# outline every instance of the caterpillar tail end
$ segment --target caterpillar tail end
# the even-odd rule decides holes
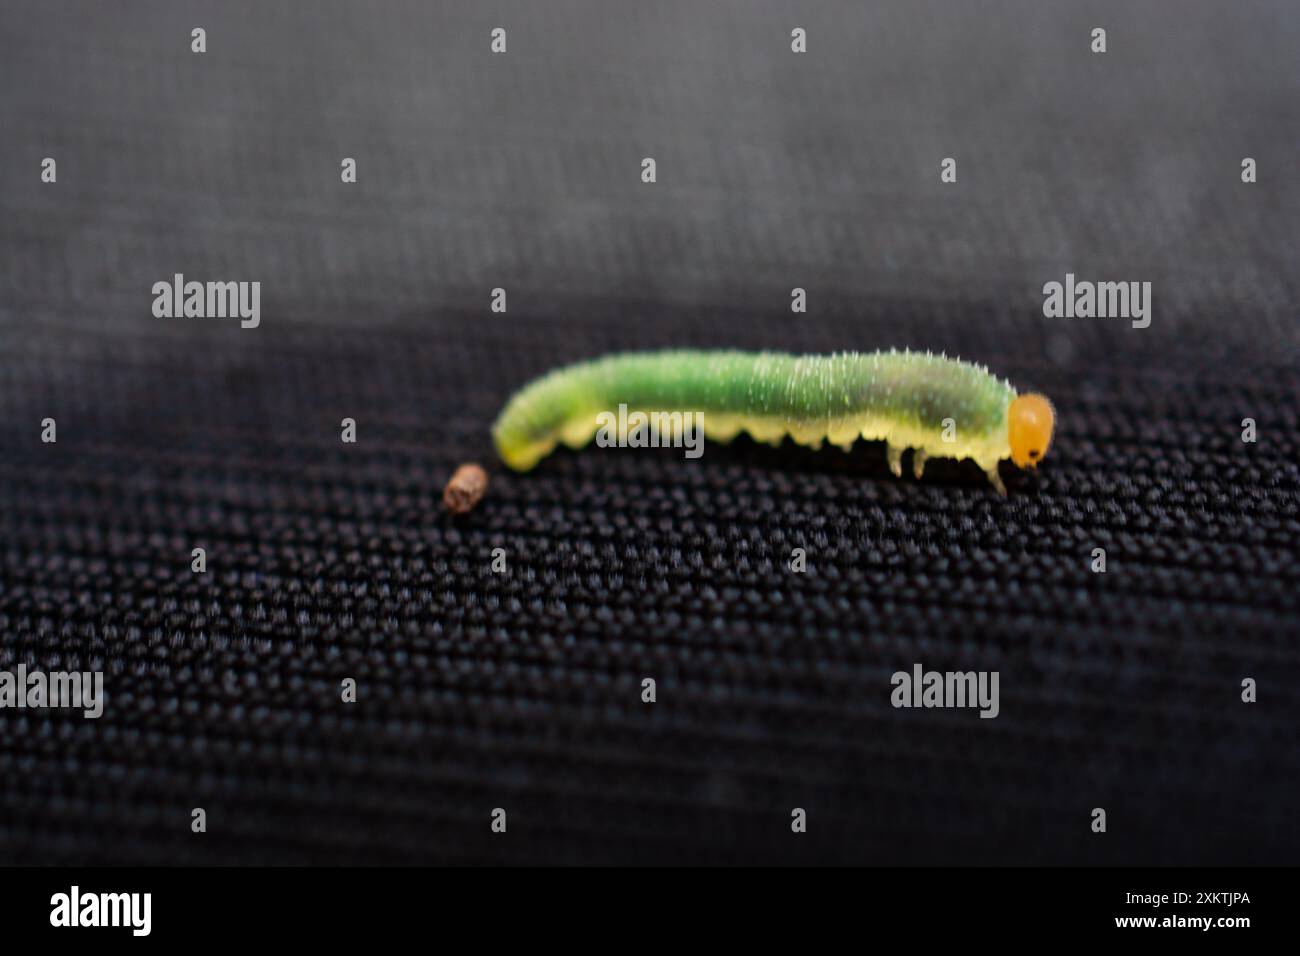
[[[551,449],[544,444],[509,441],[499,431],[494,431],[493,437],[498,456],[507,467],[516,472],[524,472],[532,470]]]

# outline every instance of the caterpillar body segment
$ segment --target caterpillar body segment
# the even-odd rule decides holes
[[[499,456],[513,470],[528,471],[560,443],[576,449],[588,444],[601,428],[600,419],[620,406],[679,425],[685,413],[702,413],[703,433],[709,441],[728,442],[743,430],[756,440],[777,445],[786,437],[814,449],[828,442],[848,450],[858,438],[885,441],[890,470],[901,477],[903,451],[913,449],[913,471],[919,479],[929,457],[975,459],[1000,493],[1005,494],[997,463],[1009,457],[1022,467],[1035,467],[1049,448],[1054,417],[1050,403],[1040,395],[1019,395],[1010,384],[977,365],[927,353],[894,351],[806,356],[769,352],[711,351],[671,351],[618,354],[558,369],[528,384],[507,403],[492,429]]]

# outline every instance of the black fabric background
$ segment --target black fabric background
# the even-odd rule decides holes
[[[75,4],[3,1],[0,50],[0,666],[106,670],[107,712],[98,722],[61,712],[0,711],[0,859],[5,862],[350,863],[481,862],[1251,863],[1296,861],[1300,652],[1297,186],[1300,20],[1295,3],[491,3]],[[820,453],[740,442],[688,463],[675,450],[561,452],[525,477],[495,466],[487,427],[512,390],[552,366],[618,349],[668,346],[831,350],[925,347],[973,359],[1056,400],[1060,429],[1048,463],[998,500],[971,463],[933,462],[924,482],[891,478],[878,445]],[[1001,715],[892,709],[889,676],[914,665],[1001,672]],[[153,318],[151,285],[173,275],[262,282],[262,326]],[[1064,276],[1154,283],[1154,324],[1043,318],[1041,287]],[[467,459],[494,465],[489,499],[465,520],[440,512],[441,485]],[[1091,27],[1108,28],[1109,53],[1088,52]],[[509,53],[487,52],[492,27],[508,29]],[[789,53],[791,27],[808,29],[809,53]],[[359,183],[339,183],[341,157],[358,159]],[[508,809],[508,834],[488,832],[492,807]],[[657,158],[659,183],[640,183],[641,157]],[[1240,183],[1241,157],[1259,161],[1259,183]],[[487,311],[495,286],[509,290],[507,315]],[[788,310],[793,286],[809,290],[806,316]],[[939,183],[944,156],[958,158],[958,184]],[[786,569],[793,547],[808,550],[808,574]],[[791,807],[808,810],[808,833],[790,834]],[[358,680],[359,702],[339,703],[340,679]],[[58,184],[40,183],[42,157],[58,159]],[[58,445],[38,441],[44,417],[58,419]],[[359,443],[339,442],[341,418],[357,419]],[[489,572],[494,547],[508,550],[509,575]],[[1239,701],[1242,677],[1259,681],[1258,704]],[[189,52],[192,27],[207,28],[208,53]],[[1092,548],[1107,549],[1109,573],[1089,572]],[[1095,806],[1108,809],[1109,833],[1089,832]],[[189,832],[194,806],[207,809],[209,833]],[[644,676],[658,680],[658,703],[639,702]],[[209,573],[189,573],[196,546],[207,548]],[[1240,442],[1245,416],[1258,419],[1258,444]]]

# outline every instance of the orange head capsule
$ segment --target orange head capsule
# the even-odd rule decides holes
[[[1055,417],[1053,406],[1044,395],[1031,393],[1019,395],[1011,402],[1008,411],[1008,434],[1012,460],[1020,468],[1036,467],[1047,453],[1052,439]]]

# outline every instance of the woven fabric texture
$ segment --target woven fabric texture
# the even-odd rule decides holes
[[[0,48],[0,669],[104,670],[106,712],[0,710],[0,863],[1279,863],[1300,852],[1300,438],[1296,146],[1300,139],[1300,20],[1294,3],[597,3],[4,3]],[[623,348],[730,347],[818,352],[911,346],[970,358],[1056,402],[1056,445],[1037,475],[1005,473],[1011,497],[997,498],[972,463],[932,461],[924,481],[891,477],[879,444],[819,452],[738,441],[689,462],[677,449],[562,451],[521,477],[496,465],[487,429],[512,390],[551,367]],[[261,282],[261,324],[153,317],[151,287],[174,276]],[[892,673],[924,668],[999,672],[1000,715],[891,707]],[[1042,287],[1066,277],[1152,282],[1152,323],[1044,317]],[[441,485],[466,460],[492,466],[492,486],[478,511],[455,520],[440,509]],[[1091,28],[1107,29],[1107,53],[1090,52]],[[506,28],[507,53],[490,52],[492,28]],[[791,313],[792,288],[807,290],[808,312]],[[943,158],[957,160],[957,183],[939,181]],[[190,832],[194,807],[206,809],[208,833]],[[657,183],[641,182],[642,158],[657,160]],[[57,182],[41,182],[42,158],[57,159]],[[344,157],[357,160],[357,183],[340,182]],[[340,441],[341,419],[357,421],[357,443]],[[1257,161],[1258,182],[1241,182],[1242,158]],[[190,572],[194,547],[206,549],[207,573]],[[791,52],[793,28],[807,30],[808,52]],[[508,811],[507,833],[489,831],[496,807]],[[791,833],[792,809],[807,811],[807,833]]]

